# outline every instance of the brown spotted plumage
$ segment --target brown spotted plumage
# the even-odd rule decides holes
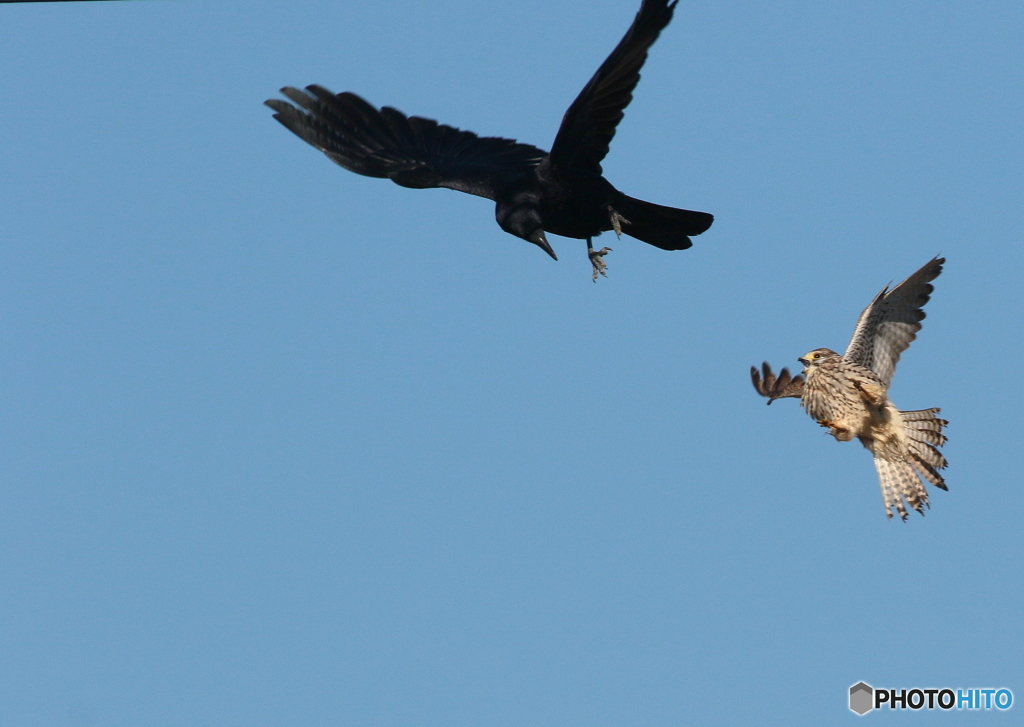
[[[772,371],[770,365],[766,362],[762,363],[762,372],[758,372],[757,367],[752,366],[750,370],[751,379],[756,390],[763,396],[769,399],[767,403],[769,405],[776,399],[791,397],[801,398],[805,380],[801,374],[793,378],[787,368],[782,368],[777,377]]]
[[[860,316],[849,346],[843,356],[827,348],[815,349],[798,360],[805,365],[803,376],[791,377],[785,368],[776,378],[767,362],[760,373],[752,367],[751,376],[756,390],[771,401],[786,397],[799,397],[805,410],[838,441],[849,441],[856,438],[873,454],[880,481],[883,501],[888,517],[892,517],[894,508],[905,521],[908,513],[905,504],[922,514],[930,502],[923,482],[945,490],[946,485],[939,471],[948,464],[937,448],[947,441],[942,429],[949,423],[938,417],[939,408],[914,411],[899,411],[888,398],[888,390],[900,355],[916,337],[925,315],[921,309],[933,291],[932,281],[941,273],[944,258],[936,258],[894,288],[882,290]]]

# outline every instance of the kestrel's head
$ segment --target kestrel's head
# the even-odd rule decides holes
[[[837,357],[840,355],[828,348],[818,348],[797,359],[805,366],[805,370],[817,365],[823,361],[832,357]]]

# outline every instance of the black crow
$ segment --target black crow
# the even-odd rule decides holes
[[[408,117],[392,107],[377,109],[353,93],[334,94],[319,85],[310,85],[303,91],[288,86],[280,90],[295,106],[276,98],[266,101],[279,122],[344,168],[367,176],[387,178],[402,186],[414,188],[444,187],[495,200],[497,224],[505,231],[533,243],[557,260],[544,232],[586,240],[595,280],[607,267],[602,257],[611,249],[594,250],[591,239],[606,230],[627,234],[664,250],[682,250],[692,246],[689,236],[702,234],[714,222],[711,214],[662,206],[629,197],[613,187],[602,175],[601,163],[637,84],[648,50],[671,20],[677,0],[644,0],[630,28],[566,112],[550,152],[509,139],[481,136],[420,117]]]

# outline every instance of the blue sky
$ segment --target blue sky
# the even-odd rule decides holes
[[[604,167],[609,180],[633,197],[715,213],[716,223],[688,252],[667,253],[627,238],[610,242],[609,278],[592,284],[582,241],[551,237],[560,262],[498,229],[488,201],[444,190],[415,191],[345,172],[279,126],[261,103],[281,86],[316,83],[467,129],[549,147],[564,110],[630,24],[636,0],[555,1],[400,0],[392,3],[162,0],[155,2],[0,5],[0,235],[0,726],[165,725],[824,725],[859,719],[844,707],[848,686],[1009,687],[1024,700],[1024,556],[1021,535],[1022,177],[1024,7],[1015,2],[682,2],[651,56]],[[749,385],[747,367],[766,359],[780,367],[819,345],[843,349],[859,312],[884,284],[902,279],[940,252],[948,258],[920,336],[900,362],[891,395],[904,410],[940,406],[950,422],[948,492],[932,492],[932,510],[905,523],[886,521],[870,456],[855,444],[836,444],[789,400],[766,408]],[[1011,723],[1012,713],[976,715],[973,722]],[[910,715],[877,713],[863,719],[893,723]]]

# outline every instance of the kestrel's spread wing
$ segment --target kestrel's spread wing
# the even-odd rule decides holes
[[[915,339],[925,315],[922,308],[928,301],[934,289],[930,282],[940,274],[945,259],[938,256],[891,290],[887,287],[880,292],[862,313],[843,358],[873,371],[887,389],[891,382],[899,357]]]
[[[896,287],[883,289],[861,315],[846,354],[841,356],[828,348],[815,349],[799,359],[805,366],[803,376],[791,378],[786,368],[776,377],[766,362],[760,372],[752,366],[751,379],[756,390],[771,401],[785,397],[800,397],[803,408],[838,441],[858,440],[873,454],[887,515],[891,518],[894,510],[906,521],[907,505],[922,514],[929,503],[925,482],[941,489],[948,489],[939,471],[948,465],[938,448],[947,441],[942,429],[949,423],[940,417],[938,408],[913,411],[899,411],[889,398],[888,391],[899,356],[915,338],[925,316],[921,309],[933,291],[932,281],[940,274],[945,259],[935,258]]]
[[[762,365],[762,372],[759,373],[757,367],[752,366],[750,372],[752,383],[759,394],[768,398],[768,406],[776,399],[793,397],[798,398],[802,397],[805,381],[801,374],[793,378],[787,368],[782,368],[777,377],[773,372],[769,364],[765,361]]]

